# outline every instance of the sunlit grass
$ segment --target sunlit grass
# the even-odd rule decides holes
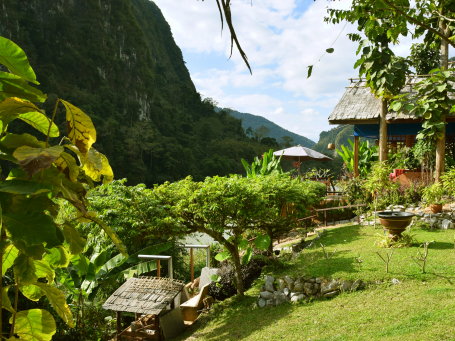
[[[247,292],[247,297],[241,300],[233,299],[221,303],[182,338],[193,337],[198,340],[381,340],[455,340],[455,284],[455,266],[454,231],[431,231],[417,230],[413,232],[418,243],[413,247],[394,249],[388,274],[385,270],[385,264],[375,252],[385,254],[391,250],[380,248],[374,244],[380,237],[382,230],[371,227],[347,226],[327,231],[310,249],[304,250],[299,257],[264,270],[278,276],[283,274],[329,277],[348,279],[361,279],[369,284],[366,289],[359,292],[343,294],[331,300],[321,300],[295,305],[288,304],[260,309],[254,307],[260,283]],[[419,245],[427,241],[431,241],[427,263],[427,273],[423,274],[420,266],[414,260],[420,250]],[[391,284],[391,278],[400,279],[400,284]]]

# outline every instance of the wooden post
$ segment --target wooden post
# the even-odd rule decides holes
[[[385,99],[381,99],[381,110],[380,114],[379,131],[379,161],[384,161],[388,159],[387,142],[387,124],[386,120],[387,110],[387,102]]]
[[[194,263],[193,248],[190,248],[190,277],[192,283],[194,280]]]
[[[359,136],[354,136],[354,173],[354,177],[358,177],[359,175]]]
[[[122,332],[121,317],[121,311],[116,311],[116,324],[117,338],[118,340],[118,337],[121,333]]]
[[[157,277],[160,278],[161,276],[161,272],[160,259],[157,259],[156,261],[157,273]]]
[[[435,179],[435,182],[440,182],[440,177],[444,171],[445,165],[445,153],[446,131],[445,127],[444,125],[441,138],[438,139],[436,145],[435,173],[434,175]],[[446,70],[448,69],[448,42],[442,39],[441,38],[440,53],[440,65],[441,69]],[[446,35],[449,35],[450,30],[447,26],[445,20],[439,19],[439,28],[440,32]],[[445,123],[445,115],[448,113],[444,113],[442,121]],[[445,12],[444,8],[441,9],[441,14],[444,14]]]
[[[436,147],[435,171],[435,182],[440,182],[440,178],[443,172],[444,172],[445,164],[445,150],[446,136],[445,132],[446,130],[445,126],[441,129],[443,129],[443,135],[437,140]],[[445,117],[443,121],[445,124]]]

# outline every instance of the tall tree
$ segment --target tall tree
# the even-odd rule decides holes
[[[343,20],[358,24],[358,30],[366,35],[368,39],[374,43],[380,43],[383,49],[385,41],[395,44],[399,42],[400,37],[410,35],[414,38],[423,37],[428,42],[438,42],[440,46],[441,61],[440,66],[442,70],[448,69],[448,46],[455,46],[451,35],[455,22],[452,18],[455,7],[455,2],[451,0],[421,0],[413,2],[406,0],[354,0],[349,10],[329,10],[330,16],[328,20],[332,22],[339,22]],[[399,68],[387,78],[384,74],[388,72],[387,68],[379,68],[375,70],[375,65],[380,65],[382,57],[387,56],[387,50],[382,50],[375,60],[368,60],[373,54],[368,51],[355,65],[360,66],[359,73],[366,74],[368,82],[372,85],[374,90],[383,86],[388,87],[387,83],[394,80],[394,76],[399,75],[399,78],[403,77],[403,73]],[[437,182],[444,169],[445,135],[445,127],[437,140],[435,178]],[[348,35],[352,40],[361,42],[361,37],[357,34]],[[445,122],[446,113],[442,115],[441,121]],[[370,81],[368,77],[368,73],[363,70],[370,70]]]

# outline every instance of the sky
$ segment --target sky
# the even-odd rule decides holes
[[[230,59],[230,38],[228,30],[221,31],[221,23],[215,0],[154,0],[168,22],[177,45],[181,48],[186,65],[197,90],[204,98],[209,97],[217,102],[218,106],[265,117],[284,128],[318,142],[320,131],[332,129],[328,122],[328,117],[349,84],[349,79],[359,76],[354,68],[356,44],[349,41],[345,34],[356,30],[347,24],[334,25],[323,22],[328,6],[340,8],[348,6],[350,1],[276,0],[232,0],[231,7],[233,20],[237,35],[252,67],[252,76],[235,48]],[[400,45],[398,53],[407,51],[410,45],[406,43]],[[307,78],[307,65],[314,65],[312,76]],[[334,54],[325,53],[326,48],[334,48]]]

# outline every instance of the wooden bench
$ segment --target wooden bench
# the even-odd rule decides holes
[[[197,318],[199,314],[198,311],[202,310],[204,306],[203,299],[207,296],[210,283],[208,283],[200,289],[200,292],[196,295],[180,305],[184,321],[194,322]]]

